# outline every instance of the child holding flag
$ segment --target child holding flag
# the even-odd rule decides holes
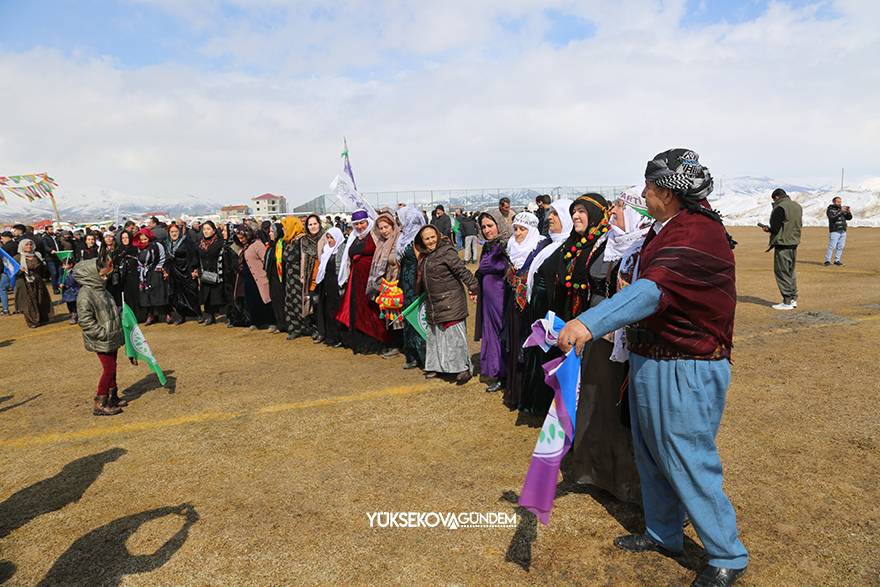
[[[102,370],[94,403],[93,414],[97,416],[112,416],[122,412],[121,408],[127,405],[127,401],[119,399],[117,392],[116,373],[118,348],[124,345],[124,339],[121,318],[112,296],[106,289],[106,282],[113,269],[112,260],[106,255],[101,255],[96,259],[83,260],[75,266],[74,277],[81,287],[76,300],[76,308],[80,326],[83,332],[84,346],[87,351],[96,353],[101,364]],[[137,364],[136,359],[131,358],[132,364]]]
[[[68,257],[62,261],[63,274],[60,280],[61,296],[61,300],[66,303],[69,314],[69,323],[73,325],[78,323],[77,308],[76,303],[80,287],[74,276],[74,264],[72,258]]]

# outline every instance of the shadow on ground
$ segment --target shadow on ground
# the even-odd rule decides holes
[[[56,475],[18,491],[0,504],[0,539],[41,515],[62,509],[68,504],[78,501],[100,475],[105,465],[116,460],[127,452],[121,448],[112,448],[105,451],[77,459],[69,463]]]
[[[645,532],[644,517],[640,505],[622,502],[606,491],[594,486],[578,484],[572,480],[572,471],[567,463],[563,465],[563,480],[557,484],[555,500],[570,494],[587,495],[604,508],[608,514],[618,522],[625,533],[636,534]],[[532,561],[532,547],[538,536],[538,519],[532,512],[518,505],[519,495],[513,491],[505,491],[498,500],[518,506],[514,510],[519,516],[519,522],[506,552],[505,561],[515,564],[524,570],[529,571]],[[681,566],[692,571],[700,571],[707,563],[707,556],[703,548],[685,535],[683,554],[673,559]],[[617,536],[609,536],[609,544]]]
[[[772,307],[776,302],[770,301],[759,297],[753,296],[737,296],[737,303],[751,304],[769,307]]]
[[[130,403],[137,400],[145,394],[165,387],[170,395],[176,392],[176,378],[173,376],[174,370],[163,371],[167,381],[164,387],[159,381],[155,373],[151,371],[140,380],[122,391],[120,397]]]
[[[26,399],[11,405],[0,407],[0,413],[8,411],[28,403],[38,398],[43,394],[39,393]],[[0,403],[9,400],[15,396],[4,396],[0,399]]]
[[[190,528],[200,519],[195,509],[189,502],[175,506],[162,507],[119,518],[90,532],[78,539],[58,558],[44,578],[38,585],[44,587],[57,585],[90,587],[99,586],[118,586],[126,575],[150,572],[162,567],[183,545],[187,539]],[[130,537],[144,524],[171,515],[177,515],[185,518],[182,527],[151,555],[132,555],[128,550],[126,544]]]
[[[0,348],[3,348],[11,346],[15,340],[16,339],[8,339],[0,341]]]

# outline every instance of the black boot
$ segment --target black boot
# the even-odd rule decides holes
[[[109,390],[108,398],[108,404],[112,407],[125,407],[129,404],[126,400],[119,398],[118,393],[118,388],[114,387]]]
[[[741,575],[745,574],[746,568],[738,569],[734,569],[720,568],[709,565],[707,565],[690,586],[692,587],[728,587],[734,584]]]
[[[619,537],[614,540],[614,545],[623,550],[636,553],[649,552],[657,552],[673,558],[682,554],[674,552],[667,549],[653,540],[645,534],[633,534]]]

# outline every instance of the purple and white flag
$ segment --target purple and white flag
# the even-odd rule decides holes
[[[535,514],[544,525],[548,524],[554,500],[562,460],[573,444],[579,393],[581,360],[576,354],[575,349],[571,349],[568,354],[544,364],[545,382],[554,390],[554,397],[538,438],[519,499],[519,504]],[[532,324],[532,333],[524,346],[539,346],[547,351],[550,346],[555,346],[558,335],[565,323],[549,311],[547,317]]]
[[[341,203],[350,211],[354,211],[360,209],[366,210],[371,218],[375,219],[378,215],[374,207],[366,201],[357,189],[350,163],[347,144],[344,139],[345,148],[342,154],[343,162],[343,174],[337,175],[331,183],[330,188]]]

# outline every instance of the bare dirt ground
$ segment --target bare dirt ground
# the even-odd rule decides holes
[[[639,509],[618,505],[600,492],[585,492],[562,481],[550,526],[542,527],[524,515],[517,529],[370,529],[368,511],[513,512],[537,433],[475,381],[463,387],[424,380],[417,372],[401,370],[402,360],[360,356],[260,332],[195,325],[146,327],[145,333],[170,380],[165,389],[144,368],[120,364],[119,385],[131,403],[122,416],[93,418],[89,407],[99,371],[97,359],[83,350],[79,329],[62,322],[29,331],[20,315],[0,320],[0,574],[11,585],[78,585],[493,584],[686,585],[702,562],[702,552],[690,527],[686,559],[679,562],[656,554],[630,555],[612,547],[613,537],[642,527]],[[843,268],[821,266],[827,232],[808,228],[799,256],[800,309],[783,314],[768,307],[779,299],[764,235],[756,229],[736,229],[739,297],[732,387],[719,438],[727,485],[752,562],[742,585],[880,585],[880,490],[880,427],[877,374],[880,330],[880,229],[851,229]]]

